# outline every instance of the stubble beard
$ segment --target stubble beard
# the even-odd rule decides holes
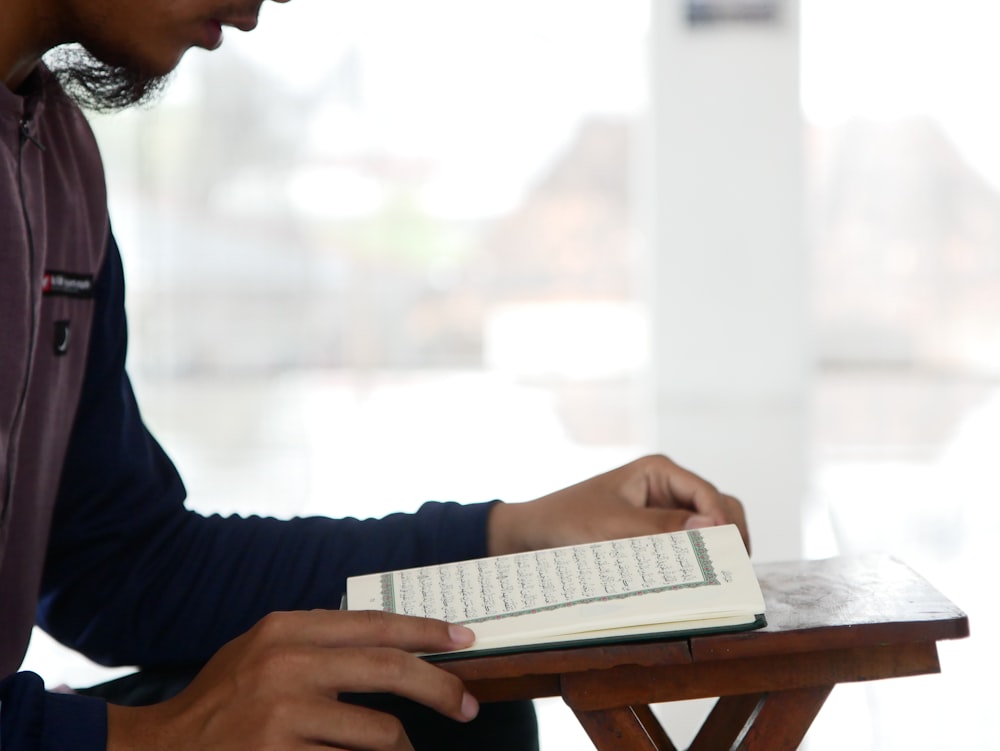
[[[161,95],[169,80],[169,75],[154,75],[131,66],[105,63],[80,45],[66,45],[54,49],[46,55],[45,61],[67,94],[83,108],[104,113],[119,111],[134,106],[151,104]]]

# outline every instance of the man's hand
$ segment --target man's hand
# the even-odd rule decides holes
[[[749,536],[742,504],[732,496],[721,493],[713,485],[662,455],[644,457],[619,468],[530,502],[515,504],[496,504],[491,512],[488,533],[489,553],[494,555],[605,540],[732,523],[737,524],[749,551]]]
[[[253,629],[221,648],[185,691],[163,704],[134,708],[108,706],[108,751],[215,751],[292,750],[323,747],[398,751],[412,748],[397,718],[337,700],[340,692],[389,692],[416,701],[458,721],[472,720],[479,706],[458,678],[409,653],[438,652],[469,646],[475,637],[468,629],[439,621],[377,612],[316,611],[276,613],[263,618]]]

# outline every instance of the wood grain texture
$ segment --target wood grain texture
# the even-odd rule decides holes
[[[721,749],[731,749],[766,698],[768,694],[746,694],[719,698],[687,751],[717,751]]]
[[[914,572],[898,561],[884,556],[838,557],[826,560],[758,565],[757,569],[766,603],[768,625],[761,630],[660,641],[558,649],[459,659],[438,663],[443,668],[467,681],[484,682],[528,676],[560,675],[625,666],[661,666],[771,655],[782,655],[892,644],[923,643],[968,636],[968,616]]]
[[[561,695],[599,749],[676,750],[648,707],[651,703],[722,696],[693,742],[690,751],[790,751],[797,747],[834,684],[939,672],[937,641],[969,636],[968,616],[905,565],[884,555],[761,565],[757,569],[765,599],[768,625],[761,630],[647,642],[559,649],[453,660],[438,665],[462,678],[482,702]]]
[[[757,631],[697,637],[690,639],[693,660],[714,660],[777,653],[791,653],[879,644],[900,644],[967,637],[969,633],[968,616],[905,564],[885,556],[860,556],[801,562],[768,564],[755,567],[765,599],[767,626]]]
[[[718,751],[793,751],[798,748],[833,687],[828,685],[770,694],[765,697],[739,737],[732,746],[717,746]]]
[[[559,675],[590,670],[609,668],[627,664],[647,666],[684,664],[692,661],[688,642],[684,640],[636,643],[538,651],[464,659],[438,663],[440,667],[451,672],[464,680],[475,681],[494,680],[529,675]]]
[[[791,690],[839,683],[873,680],[940,672],[935,642],[927,644],[906,644],[784,655],[779,654],[735,660],[711,661],[686,665],[654,667],[622,666],[606,670],[571,674],[562,676],[562,695],[567,704],[578,711],[638,704]]]
[[[647,706],[625,707],[576,713],[577,718],[598,751],[620,751],[625,748],[631,751],[678,751]]]

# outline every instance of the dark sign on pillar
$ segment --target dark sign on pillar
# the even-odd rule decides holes
[[[686,0],[686,10],[688,23],[693,26],[698,26],[723,22],[773,22],[778,19],[781,0]]]

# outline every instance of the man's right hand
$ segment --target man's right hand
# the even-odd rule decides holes
[[[399,721],[393,716],[339,701],[339,693],[390,693],[409,698],[463,723],[476,717],[479,705],[457,678],[410,653],[449,651],[470,645],[475,637],[468,629],[439,621],[370,611],[351,612],[318,610],[269,614],[245,634],[224,646],[181,694],[166,702],[146,707],[108,706],[108,751],[173,751],[281,749],[286,750],[326,747],[393,751],[412,748]]]

